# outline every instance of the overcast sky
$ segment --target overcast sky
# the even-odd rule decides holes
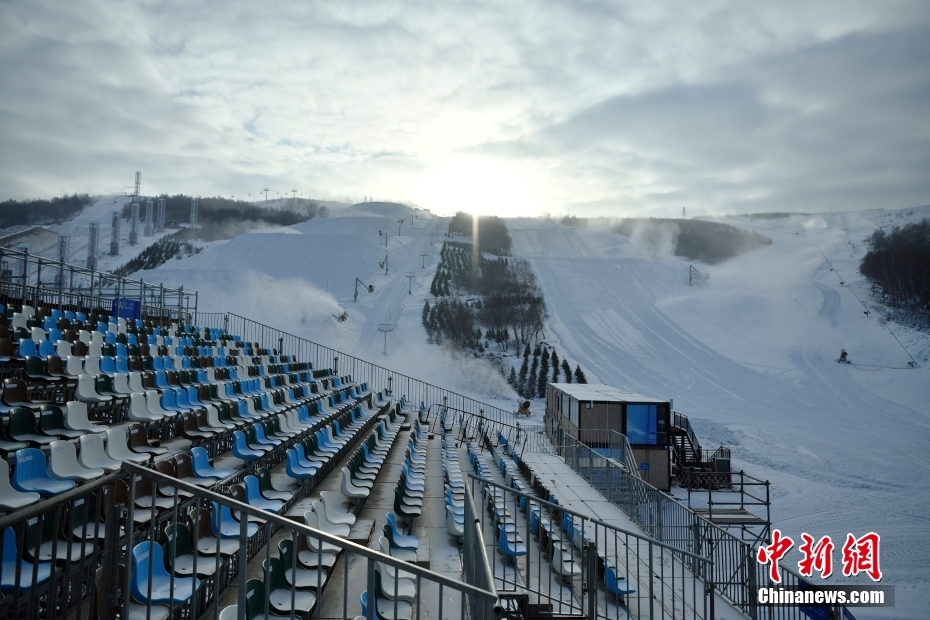
[[[411,202],[444,214],[460,208],[504,215],[551,213],[676,216],[718,212],[807,211],[909,207],[930,203],[930,1],[678,2],[306,2],[166,1],[153,2],[0,0],[0,199],[42,197],[74,192],[107,193],[130,191],[135,170],[142,170],[143,194],[168,192],[256,199],[262,188],[325,199],[360,201],[364,197]]]

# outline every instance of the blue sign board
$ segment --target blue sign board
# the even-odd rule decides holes
[[[644,471],[648,471],[649,469],[649,463],[647,462],[644,462],[640,463],[640,469]]]
[[[112,305],[111,316],[128,319],[141,319],[141,305],[138,300],[134,300],[122,298],[115,298]]]

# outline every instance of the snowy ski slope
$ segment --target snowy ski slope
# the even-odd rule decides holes
[[[752,228],[774,239],[773,245],[715,266],[696,265],[711,275],[708,287],[688,287],[688,261],[668,255],[652,259],[644,247],[599,225],[576,230],[546,219],[509,219],[515,254],[531,260],[545,294],[550,316],[545,340],[585,370],[589,379],[675,400],[675,409],[690,416],[704,447],[731,446],[736,467],[772,482],[772,524],[799,542],[801,532],[831,536],[837,545],[835,564],[847,533],[879,532],[885,582],[897,585],[896,609],[856,610],[856,617],[930,617],[930,471],[930,336],[888,323],[918,364],[908,369],[909,355],[883,325],[856,268],[867,236],[876,228],[930,217],[930,207],[913,210],[801,216],[767,221],[731,220],[734,225]],[[488,363],[428,345],[419,315],[438,261],[439,241],[432,246],[429,233],[438,231],[438,219],[423,212],[397,236],[397,219],[406,213],[373,213],[361,208],[351,208],[286,229],[267,230],[208,245],[201,254],[139,274],[149,281],[199,290],[202,311],[232,311],[505,407],[517,397]],[[385,358],[378,323],[394,324]],[[358,302],[352,303],[355,277],[376,287],[373,295],[360,288]],[[855,365],[833,362],[844,347]],[[408,295],[407,271],[417,276]],[[333,318],[344,310],[350,315],[344,323]],[[388,257],[389,275],[378,264]],[[388,232],[388,248],[377,231]]]
[[[855,294],[875,310],[855,269],[864,250],[862,241],[877,225],[899,224],[930,215],[925,207],[909,217],[877,212],[730,223],[753,228],[774,239],[773,245],[715,266],[697,265],[711,276],[707,287],[688,287],[688,262],[674,257],[651,259],[644,248],[615,233],[571,229],[539,220],[520,220],[510,224],[516,253],[531,260],[540,278],[550,313],[548,340],[558,342],[582,363],[589,379],[676,401],[675,409],[689,415],[705,448],[725,444],[733,449],[735,467],[772,482],[773,525],[800,542],[800,532],[831,536],[839,550],[849,531],[858,537],[872,530],[882,535],[881,559],[886,582],[897,585],[896,616],[917,618],[930,616],[930,542],[928,474],[930,470],[930,337],[891,325],[920,367],[908,370],[909,355],[871,311],[869,316]],[[835,364],[841,348],[846,349],[855,365]],[[857,617],[889,617],[887,608],[876,615],[856,609]],[[837,270],[830,272],[825,256]]]

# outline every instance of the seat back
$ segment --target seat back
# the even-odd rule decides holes
[[[153,583],[166,579],[171,579],[165,568],[163,554],[163,550],[160,544],[149,541],[137,544],[132,550],[131,559],[130,589],[134,598],[141,602],[146,602],[148,595],[147,582],[150,569]]]
[[[17,407],[10,410],[8,414],[8,422],[7,433],[11,439],[21,441],[30,439],[20,439],[31,435],[33,436],[38,434],[38,430],[36,424],[35,414],[29,409]]]

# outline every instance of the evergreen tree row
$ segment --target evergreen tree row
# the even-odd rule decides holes
[[[512,367],[508,377],[508,382],[520,396],[527,399],[536,398],[545,398],[547,383],[573,383],[587,383],[585,375],[578,364],[573,373],[567,359],[561,360],[553,347],[551,354],[548,346],[537,345],[533,351],[532,362],[530,362],[530,347],[527,343],[523,352],[523,359],[519,372]]]

